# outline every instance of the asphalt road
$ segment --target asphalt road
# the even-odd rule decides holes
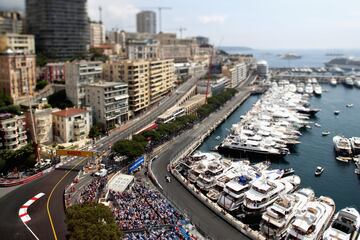
[[[63,169],[57,169],[28,184],[23,185],[4,195],[0,200],[1,211],[0,212],[0,239],[35,239],[26,228],[18,216],[18,212],[21,205],[34,196],[42,191],[46,195],[29,207],[28,212],[32,220],[27,224],[40,239],[54,239],[53,233],[50,223],[46,206],[50,194],[56,184],[58,184],[49,202],[49,209],[52,217],[55,230],[57,235],[57,239],[65,239],[67,232],[65,222],[65,212],[63,198],[63,192],[66,186],[70,184],[85,161],[77,168],[71,171],[67,174],[68,170],[74,166],[83,158],[77,158],[67,165],[63,166]],[[188,80],[169,96],[165,99],[156,107],[151,111],[139,117],[137,121],[132,121],[127,129],[119,131],[115,130],[107,137],[99,141],[96,145],[95,150],[100,152],[105,150],[117,140],[126,138],[152,122],[161,114],[170,107],[174,105],[195,83],[200,76],[198,76]]]
[[[175,139],[171,146],[159,154],[157,159],[152,164],[152,168],[153,172],[163,189],[164,194],[172,203],[189,217],[193,223],[197,226],[211,238],[214,239],[238,239],[249,239],[242,234],[204,205],[176,180],[167,170],[167,166],[172,159],[183,150],[188,148],[194,141],[207,132],[214,123],[228,112],[233,105],[232,103],[240,101],[250,91],[246,88],[241,89],[238,95],[217,112],[213,113],[201,123],[196,125],[193,129],[185,132]],[[172,180],[170,183],[166,183],[165,176],[171,176]],[[247,83],[253,81],[253,78],[248,78]]]

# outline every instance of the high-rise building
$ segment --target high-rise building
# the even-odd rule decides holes
[[[90,46],[98,46],[105,43],[105,29],[103,24],[101,23],[103,22],[91,22],[90,25]]]
[[[68,98],[76,107],[85,106],[85,85],[95,82],[101,79],[102,75],[102,62],[95,61],[91,62],[87,61],[76,61],[72,62],[66,62],[64,67],[65,73],[65,86],[66,94]]]
[[[35,87],[36,81],[36,60],[35,55],[25,54],[16,54],[10,49],[5,52],[0,54],[0,91],[11,97],[16,104],[27,100],[27,94],[32,95]]]
[[[108,128],[126,122],[128,119],[128,109],[129,111],[128,102],[128,88],[127,84],[120,82],[105,82],[101,81],[96,83],[90,84],[85,87],[86,91],[86,105],[92,108],[93,118],[95,122],[99,122],[104,124]]]
[[[16,33],[21,34],[23,31],[23,22],[21,14],[18,12],[4,11],[0,11],[0,33]]]
[[[128,60],[113,62],[111,62],[104,64],[104,78],[109,81],[118,81],[127,82],[128,86],[130,115],[138,113],[143,110],[151,104],[158,101],[172,89],[175,79],[175,73],[174,64],[172,59],[165,60]]]
[[[156,13],[153,11],[142,11],[136,15],[137,31],[137,32],[144,33],[151,33],[155,34],[156,32]]]
[[[0,52],[3,52],[9,49],[16,53],[35,54],[35,47],[34,36],[32,35],[28,35],[13,33],[7,33],[1,34],[0,32]]]
[[[27,32],[35,36],[36,50],[42,53],[49,58],[64,59],[86,55],[89,42],[89,22],[88,20],[86,0],[26,0],[26,20]]]
[[[0,116],[0,149],[6,149],[15,150],[27,145],[26,124],[24,115],[19,116],[10,114],[8,113],[1,113]]]

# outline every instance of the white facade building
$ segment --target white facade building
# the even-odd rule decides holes
[[[104,25],[100,22],[91,22],[90,25],[90,46],[97,46],[105,43],[105,29]]]
[[[76,107],[85,106],[85,85],[98,81],[102,78],[102,62],[75,61],[77,62],[69,62],[65,64],[65,78],[66,94],[68,98]]]
[[[89,109],[73,108],[69,108],[67,109],[52,113],[53,117],[54,140],[61,143],[66,143],[70,142],[83,140],[88,137],[89,132],[92,125],[91,115]]]
[[[90,84],[85,87],[86,91],[86,105],[92,108],[93,117],[96,122],[100,122],[104,124],[108,127],[112,127],[116,124],[120,124],[128,120],[128,112],[129,108],[128,101],[129,96],[128,93],[128,86],[126,83],[118,82],[99,82],[97,83]]]
[[[258,61],[257,64],[257,71],[259,75],[263,77],[267,77],[269,73],[269,68],[268,63],[264,60],[260,61]]]
[[[27,144],[26,125],[25,117],[22,115],[20,116],[14,115],[7,113],[4,113],[0,114],[0,149],[6,149],[15,150],[20,148],[26,145]]]

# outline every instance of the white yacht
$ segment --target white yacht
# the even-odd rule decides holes
[[[304,83],[299,83],[297,86],[297,93],[301,93],[300,94],[304,93],[304,89],[305,87]]]
[[[338,85],[337,84],[337,80],[334,78],[333,77],[330,81],[330,84],[334,86]]]
[[[346,85],[344,86],[353,87],[354,86],[354,82],[352,78],[351,77],[347,77],[345,80],[344,84]]]
[[[296,175],[286,177],[279,179],[273,180],[269,180],[263,177],[255,181],[254,182],[249,190],[245,194],[243,205],[243,211],[247,214],[253,214],[255,215],[260,214],[266,210],[266,208],[275,202],[275,200],[279,198],[280,194],[285,194],[293,192],[300,184],[300,177]]]
[[[313,201],[315,197],[315,194],[313,190],[308,188],[304,188],[292,194],[281,196],[276,200],[274,204],[267,208],[265,213],[262,215],[262,219],[260,225],[260,229],[263,234],[268,237],[272,239],[279,239],[283,238],[286,234],[287,229],[290,224],[293,220],[297,211],[303,208],[305,204],[309,201]]]
[[[198,186],[200,190],[207,192],[213,187],[215,186],[217,182],[215,177],[213,176],[206,175],[204,174],[200,174],[197,179],[196,181],[196,185]]]
[[[358,79],[359,80],[355,80],[355,86],[359,88],[360,88],[360,80]]]
[[[336,151],[338,155],[343,156],[350,156],[352,153],[351,144],[349,139],[344,137],[338,136],[334,136],[333,139],[334,146]]]
[[[351,144],[352,150],[354,155],[356,155],[360,154],[360,137],[352,137],[349,139]]]
[[[305,89],[305,93],[310,94],[312,94],[314,90],[312,85],[313,84],[309,83],[307,85],[306,83]]]
[[[317,84],[316,86],[315,84],[314,91],[315,95],[320,96],[321,96],[322,92],[322,88],[321,85]]]
[[[250,183],[251,179],[250,179],[246,176],[242,176],[235,178],[230,181],[226,183],[222,193],[219,198],[217,202],[219,206],[223,207],[226,210],[231,212],[237,210],[241,205],[242,204],[245,192],[250,188]]]
[[[360,215],[358,211],[354,208],[347,208],[349,207],[342,209],[338,212],[336,214],[329,228],[324,232],[323,236],[323,240],[333,240],[337,239],[342,240],[351,240],[360,239]]]
[[[320,240],[323,233],[329,224],[334,213],[335,209],[335,203],[331,198],[322,196],[316,200],[306,203],[299,213],[296,214],[295,219],[291,224],[288,229],[287,240]]]

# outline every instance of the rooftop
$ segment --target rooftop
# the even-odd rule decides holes
[[[134,178],[134,177],[135,176],[118,173],[111,178],[108,185],[108,189],[111,190],[119,192],[122,192],[126,190],[129,185],[130,185]]]
[[[61,117],[67,117],[77,115],[83,113],[88,112],[88,110],[79,108],[67,108],[67,109],[52,113],[55,115]]]
[[[127,86],[127,84],[122,82],[113,82],[103,81],[99,81],[99,82],[88,84],[88,86],[103,87],[108,87],[123,86]]]

